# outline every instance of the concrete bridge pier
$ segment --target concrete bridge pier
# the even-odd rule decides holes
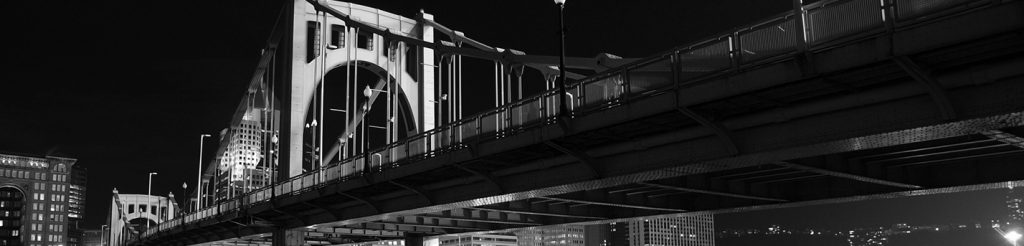
[[[288,229],[276,229],[272,234],[272,246],[301,246],[305,244],[304,239],[305,234],[302,230]]]

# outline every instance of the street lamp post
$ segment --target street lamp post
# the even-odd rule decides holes
[[[566,0],[553,0],[558,7],[559,11],[559,21],[560,27],[559,32],[560,40],[559,51],[560,55],[559,64],[559,92],[560,96],[559,116],[564,119],[568,114],[568,109],[566,99],[566,83],[565,76],[566,78],[565,65],[565,35],[564,12],[564,7]]]
[[[200,205],[202,189],[201,182],[202,178],[202,170],[203,150],[204,138],[212,136],[209,134],[200,134],[200,142],[199,155],[197,175],[196,196],[197,194],[196,200],[193,211],[198,211]]]
[[[148,173],[148,178],[147,198],[148,203],[145,205],[150,207],[150,210],[153,210],[152,209],[151,203],[152,204],[151,198],[152,178],[153,175],[157,175],[157,173],[155,172],[152,172]],[[150,226],[151,226],[150,221],[152,220],[147,220],[147,231]],[[157,214],[157,213],[153,211],[149,211],[151,212],[149,213]]]

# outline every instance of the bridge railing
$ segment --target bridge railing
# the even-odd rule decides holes
[[[822,49],[853,40],[881,34],[894,28],[1003,2],[998,0],[826,0],[802,6],[800,10],[782,14],[752,25],[736,29],[650,58],[597,74],[567,86],[567,102],[571,118],[618,106],[630,101],[668,91],[742,67],[788,59],[803,49],[811,50]],[[143,239],[157,233],[215,218],[237,216],[244,210],[275,198],[295,195],[330,184],[350,180],[371,173],[378,173],[465,147],[472,143],[503,138],[534,127],[554,123],[559,111],[558,91],[552,90],[463,119],[339,162],[215,204],[177,219],[166,221],[142,234]]]

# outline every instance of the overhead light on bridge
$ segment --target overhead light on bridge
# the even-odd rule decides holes
[[[1016,231],[1009,231],[1002,236],[1014,245],[1017,245],[1017,241],[1021,239],[1023,235]]]
[[[554,0],[555,4],[561,5],[565,3],[566,0]]]

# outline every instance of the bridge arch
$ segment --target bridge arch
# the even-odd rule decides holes
[[[347,113],[353,107],[363,110],[363,105],[369,102],[363,123],[376,127],[389,123],[394,130],[395,138],[400,139],[420,132],[416,112],[418,101],[413,99],[417,97],[416,83],[408,72],[402,71],[395,72],[371,61],[356,59],[344,61],[337,61],[318,79],[315,89],[306,104],[305,122],[321,121],[317,127],[306,127],[303,134],[315,143],[317,131],[323,131],[324,157],[324,163],[339,160],[341,140],[352,141],[357,137],[361,138],[365,137],[373,144],[367,144],[368,148],[385,144],[382,137],[387,135],[377,129],[364,136],[357,132],[350,139],[345,132],[353,121]],[[365,88],[374,88],[386,82],[387,86],[383,87],[387,92],[378,92],[379,96],[371,102],[364,94]],[[322,86],[325,86],[323,103],[327,106],[320,106],[319,94]],[[312,146],[303,144],[303,153],[311,153]],[[394,109],[394,116],[387,112],[389,102]],[[349,76],[357,72],[360,78],[354,79]],[[384,97],[388,93],[393,93],[394,99]],[[320,110],[325,110],[323,117],[318,119]],[[309,162],[304,162],[304,168],[312,167]],[[358,103],[352,102],[353,96]]]
[[[289,157],[280,163],[285,165],[289,176],[295,176],[302,172],[307,132],[305,128],[311,113],[315,114],[313,107],[321,85],[327,73],[348,66],[367,69],[394,83],[403,113],[407,115],[413,132],[420,132],[432,129],[434,125],[435,91],[433,66],[434,62],[434,51],[427,48],[408,46],[404,43],[385,39],[383,35],[356,28],[361,25],[372,25],[386,30],[389,34],[433,42],[432,28],[409,18],[361,5],[334,1],[322,3],[347,14],[350,20],[359,20],[359,24],[347,25],[346,21],[320,11],[308,3],[297,4],[293,10],[291,45],[291,60],[289,90],[289,109],[283,117],[289,117],[288,124],[280,127],[286,128],[288,141],[295,144],[281,145]],[[336,156],[342,141],[334,140],[350,134],[342,134],[338,136],[323,136],[323,148],[330,148],[320,152],[324,156]],[[346,112],[351,120],[342,125],[348,131],[360,124],[353,124],[352,119],[356,119],[357,112]],[[326,127],[339,127],[337,123]],[[432,18],[424,13],[424,18]]]

